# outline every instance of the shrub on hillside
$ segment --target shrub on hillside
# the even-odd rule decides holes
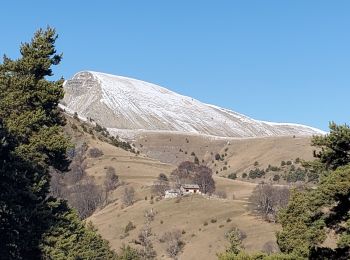
[[[312,182],[314,183],[318,182],[319,178],[319,174],[317,172],[313,171],[307,171],[306,175],[307,173],[307,176],[308,182]]]
[[[280,175],[276,174],[273,176],[273,181],[279,181],[280,179]]]
[[[122,195],[122,201],[125,206],[129,206],[133,205],[133,204],[135,201],[135,191],[133,187],[125,187]]]
[[[305,181],[306,174],[306,170],[303,169],[299,167],[295,170],[294,171],[290,170],[286,177],[287,182],[294,182],[301,181]]]
[[[74,112],[73,118],[78,121],[79,121],[79,117],[77,112]]]
[[[265,175],[265,171],[262,169],[257,168],[253,170],[250,170],[249,174],[249,178],[253,179],[258,178],[260,178],[264,176]]]
[[[136,226],[132,223],[134,222],[129,221],[127,225],[125,226],[124,233],[130,233],[128,232],[136,228]]]
[[[141,259],[140,256],[139,252],[138,250],[133,248],[129,245],[123,245],[118,253],[118,255],[117,259],[120,260],[137,260]]]
[[[198,165],[199,165],[199,160],[197,156],[195,156],[194,159],[194,163]]]
[[[279,167],[275,166],[268,165],[267,170],[266,168],[266,172],[273,171],[278,171],[281,169]]]
[[[167,175],[163,173],[160,173],[158,177],[158,180],[163,181],[169,181]]]
[[[227,177],[230,179],[236,179],[237,178],[237,174],[235,173],[230,173]]]
[[[102,150],[101,150],[97,148],[92,148],[88,150],[88,155],[92,158],[97,158],[102,156],[103,154]]]
[[[243,249],[242,242],[247,236],[245,232],[236,227],[235,227],[226,232],[225,235],[226,238],[229,242],[229,246],[226,250],[226,252],[235,255],[237,254]],[[220,256],[219,257],[221,260]]]

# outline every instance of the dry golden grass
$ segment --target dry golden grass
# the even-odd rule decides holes
[[[267,167],[268,164],[279,165],[281,160],[290,160],[298,157],[310,160],[311,149],[308,138],[268,138],[237,140],[228,141],[223,139],[210,139],[196,136],[176,135],[168,135],[164,134],[145,136],[137,140],[136,144],[144,153],[139,156],[98,140],[92,136],[80,131],[75,133],[75,140],[86,142],[90,148],[95,147],[103,151],[103,155],[99,158],[87,158],[87,173],[95,178],[97,183],[103,183],[107,167],[113,166],[124,185],[118,188],[109,195],[110,203],[103,208],[98,210],[89,218],[98,229],[99,233],[110,242],[113,249],[117,250],[124,244],[129,244],[134,247],[138,247],[132,241],[137,238],[138,233],[144,224],[144,211],[152,209],[157,213],[151,225],[153,232],[152,240],[158,255],[156,259],[167,259],[165,245],[158,240],[167,231],[178,229],[184,231],[183,238],[186,244],[178,259],[216,259],[216,253],[224,251],[227,244],[224,233],[234,226],[247,233],[247,238],[242,242],[248,251],[260,251],[266,242],[275,240],[275,232],[279,229],[279,225],[265,222],[250,213],[248,200],[256,184],[224,178],[219,175],[226,175],[232,171],[242,172],[249,168],[257,160],[262,167]],[[219,169],[226,165],[229,169],[214,176],[218,190],[227,192],[227,199],[208,199],[201,196],[195,196],[183,198],[177,204],[177,199],[151,200],[151,185],[160,173],[170,174],[179,161],[192,160],[191,152],[195,152],[199,159],[215,169]],[[133,206],[123,207],[120,199],[124,186],[131,186],[135,188],[137,201]],[[217,151],[221,154],[228,153],[223,161],[215,161],[216,167],[211,161]],[[136,227],[123,239],[125,227],[130,220]],[[216,219],[216,223],[211,223],[211,219]]]
[[[259,251],[267,241],[275,239],[275,231],[279,228],[276,224],[267,223],[250,214],[248,207],[248,199],[256,184],[239,181],[235,181],[215,176],[217,190],[226,191],[228,199],[207,199],[200,196],[184,198],[178,204],[176,199],[160,200],[153,199],[153,204],[151,204],[151,184],[161,172],[168,175],[175,167],[141,155],[136,155],[110,145],[103,142],[88,138],[89,146],[101,149],[104,155],[99,158],[88,158],[87,170],[88,174],[95,177],[98,182],[103,182],[107,165],[114,167],[121,180],[127,185],[135,187],[137,200],[134,205],[124,208],[120,199],[124,185],[118,188],[109,196],[112,202],[89,218],[95,225],[103,237],[110,241],[112,248],[117,250],[125,243],[137,247],[132,241],[137,238],[138,233],[144,223],[144,211],[152,209],[158,213],[151,225],[154,234],[152,238],[154,246],[160,259],[166,259],[165,245],[159,242],[159,238],[167,231],[178,229],[186,231],[183,237],[186,244],[179,259],[215,259],[216,253],[224,250],[227,244],[224,234],[235,225],[248,234],[243,243],[248,251]],[[131,231],[128,236],[122,239],[125,227],[130,220],[136,225],[136,229]],[[211,223],[211,219],[216,219],[217,223]],[[232,222],[226,222],[229,217]],[[205,221],[208,225],[204,226]]]
[[[272,137],[260,138],[238,139],[233,139],[213,138],[202,136],[169,133],[149,134],[144,133],[136,138],[136,146],[142,151],[150,157],[157,159],[163,162],[171,163],[176,165],[185,160],[194,161],[194,156],[190,155],[194,152],[198,159],[213,170],[213,172],[221,176],[226,176],[231,173],[237,173],[238,177],[243,173],[255,168],[254,164],[257,160],[259,169],[266,169],[269,164],[273,166],[280,166],[281,161],[293,161],[297,158],[304,160],[312,160],[314,147],[311,146],[311,137]],[[223,160],[215,160],[216,153],[223,155]],[[268,174],[267,178],[273,177]],[[258,182],[262,180],[255,180]]]
[[[234,226],[238,227],[246,233],[247,237],[244,241],[244,245],[248,251],[255,251],[260,250],[267,241],[275,239],[275,232],[279,227],[273,224],[264,222],[249,214],[247,210],[247,202],[242,200],[225,200],[209,199],[199,196],[185,197],[177,203],[177,199],[171,199],[156,201],[152,204],[147,200],[141,200],[137,202],[132,206],[122,209],[119,201],[112,203],[102,210],[93,215],[90,219],[98,228],[103,237],[110,241],[112,248],[118,250],[123,243],[133,245],[132,241],[137,238],[138,233],[144,224],[144,219],[143,215],[146,210],[152,209],[157,213],[154,220],[151,224],[153,234],[152,238],[154,246],[158,254],[159,258],[166,255],[164,244],[160,243],[159,240],[163,234],[167,231],[178,229],[184,232],[183,238],[186,244],[182,253],[179,259],[215,259],[216,253],[225,250],[227,243],[224,233]],[[137,228],[131,231],[126,238],[121,239],[124,233],[124,228],[130,220]],[[211,223],[212,218],[216,220],[216,223]],[[232,222],[226,222],[229,217]],[[203,224],[207,221],[208,225]],[[232,188],[235,186],[233,182]]]

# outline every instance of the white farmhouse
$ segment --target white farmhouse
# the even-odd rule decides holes
[[[185,184],[181,185],[180,189],[182,193],[182,194],[186,195],[187,194],[201,194],[199,185],[195,184]]]

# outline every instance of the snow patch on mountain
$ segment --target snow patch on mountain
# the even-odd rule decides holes
[[[116,76],[104,73],[88,71],[78,72],[71,80],[66,81],[64,85],[65,93],[63,103],[69,110],[77,112],[80,116],[93,118],[96,122],[116,132],[120,132],[159,131],[165,131],[200,134],[222,137],[251,137],[304,135],[325,134],[321,130],[303,125],[284,123],[276,123],[256,120],[230,110],[203,103],[190,97],[181,95],[157,85],[139,80],[120,76]]]

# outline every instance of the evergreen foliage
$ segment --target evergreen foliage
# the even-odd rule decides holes
[[[139,252],[135,249],[128,245],[127,246],[123,245],[121,248],[120,252],[118,254],[117,260],[137,260],[141,259]]]
[[[243,248],[242,244],[242,240],[247,236],[237,228],[233,228],[233,229],[226,233],[225,235],[227,239],[229,242],[229,247],[227,247],[226,251],[227,253],[238,254]]]
[[[282,226],[282,230],[277,233],[277,241],[282,253],[267,255],[263,253],[249,254],[245,252],[235,244],[231,243],[236,250],[231,250],[218,256],[220,260],[230,260],[243,259],[247,260],[262,259],[344,259],[350,259],[350,161],[349,157],[350,149],[350,128],[346,125],[341,126],[331,123],[330,126],[331,132],[327,135],[314,137],[312,141],[313,145],[319,147],[319,151],[314,153],[317,160],[306,165],[308,167],[307,172],[309,178],[309,174],[320,176],[320,181],[318,186],[314,189],[299,190],[294,189],[287,207],[280,211],[278,219]],[[337,248],[328,248],[323,246],[328,231],[334,232],[337,237]]]
[[[96,229],[89,222],[86,226],[80,220],[76,212],[70,209],[64,201],[60,200],[53,200],[48,203],[51,209],[52,214],[50,227],[43,236],[41,246],[42,254],[44,259],[56,259],[60,260],[71,259],[116,259],[116,255],[109,250],[109,246],[107,241],[102,239],[101,236],[96,233]]]
[[[236,179],[237,178],[237,174],[235,173],[230,173],[227,177],[227,178],[232,179]]]
[[[243,251],[240,251],[240,252],[236,254],[231,252],[232,253],[227,253],[219,254],[218,257],[219,260],[303,260],[305,259],[301,257],[296,255],[279,253],[270,255],[263,253],[257,253],[249,254]]]
[[[307,175],[306,170],[303,169],[299,167],[295,170],[291,169],[290,170],[286,176],[286,181],[290,183],[291,182],[305,181],[306,175]]]
[[[325,136],[315,136],[312,141],[312,145],[313,145],[322,149],[318,152],[314,152],[315,157],[319,159],[319,162],[323,164],[327,168],[325,169],[334,170],[340,166],[348,165],[350,162],[350,129],[348,125],[338,125],[333,122],[329,124],[330,133]]]
[[[350,130],[347,125],[339,126],[331,122],[330,127],[330,135],[314,137],[312,143],[316,146],[320,146],[321,150],[314,155],[319,159],[315,163],[311,164],[313,172],[320,172],[321,178],[319,185],[316,189],[311,189],[303,192],[295,191],[287,208],[281,212],[279,218],[283,229],[277,236],[279,245],[282,252],[291,252],[303,257],[315,258],[316,257],[328,259],[350,259],[350,231],[349,227],[350,219],[350,169],[349,158]],[[338,238],[337,249],[326,248],[321,246],[325,239],[327,230],[333,230]]]
[[[69,163],[65,155],[69,143],[67,138],[62,135],[61,128],[64,122],[57,109],[58,102],[63,96],[62,84],[64,80],[49,81],[45,78],[52,75],[51,65],[57,65],[61,59],[61,55],[57,55],[53,45],[56,39],[56,35],[53,29],[49,28],[45,31],[39,30],[35,35],[31,42],[22,44],[20,51],[22,56],[16,60],[12,60],[5,56],[3,62],[0,66],[0,116],[8,142],[7,147],[1,157],[9,157],[3,161],[4,167],[1,167],[1,203],[0,216],[2,220],[5,215],[6,221],[1,220],[1,225],[10,225],[1,234],[5,236],[2,245],[11,245],[10,255],[16,255],[16,258],[35,258],[39,255],[38,246],[41,234],[46,228],[42,221],[46,218],[46,197],[48,193],[50,180],[49,166],[60,170],[66,170]]]
[[[325,235],[322,231],[324,224],[322,221],[312,222],[313,213],[309,206],[309,199],[306,194],[295,190],[292,194],[290,201],[286,209],[282,209],[279,215],[279,220],[283,228],[283,230],[277,233],[278,244],[282,252],[293,253],[306,258],[309,256],[309,250],[325,239]]]
[[[65,122],[57,107],[59,101],[63,96],[63,79],[51,81],[46,78],[53,76],[51,66],[59,64],[62,56],[57,54],[54,46],[57,36],[54,29],[48,28],[36,32],[31,42],[22,44],[20,50],[20,58],[13,60],[5,56],[3,62],[0,66],[0,208],[0,255],[2,259],[96,259],[101,255],[105,259],[111,259],[113,255],[105,241],[101,239],[89,225],[86,229],[73,211],[67,207],[65,202],[49,197],[50,169],[58,171],[66,171],[69,165],[69,161],[66,156],[66,152],[70,145],[68,138],[63,135],[62,127]]]
[[[262,169],[256,168],[249,171],[249,178],[253,179],[258,178],[260,178],[264,176],[265,175],[265,171]]]

